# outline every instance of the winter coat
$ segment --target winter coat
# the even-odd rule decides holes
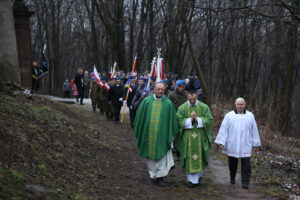
[[[118,99],[123,98],[123,90],[124,86],[122,85],[116,86],[118,85],[114,85],[110,88],[109,93],[110,93],[109,95],[109,99],[113,105],[117,105],[121,106],[123,101],[121,101]]]
[[[67,82],[64,82],[63,87],[63,91],[66,92],[70,92],[71,90],[71,83]]]
[[[175,107],[176,111],[177,111],[179,106],[180,106],[188,100],[188,92],[184,90],[182,93],[179,92],[177,88],[176,89],[176,90],[172,92],[169,96],[169,98],[173,103]]]
[[[74,80],[74,84],[75,84],[77,89],[79,90],[84,89],[84,79],[83,74],[81,74],[77,73],[75,76]]]

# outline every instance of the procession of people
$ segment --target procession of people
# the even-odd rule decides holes
[[[213,143],[217,144],[224,154],[228,155],[229,175],[229,184],[235,184],[238,160],[241,157],[241,178],[242,188],[248,189],[251,175],[251,165],[250,160],[252,151],[257,151],[261,144],[260,138],[254,116],[250,111],[246,110],[246,100],[240,97],[236,99],[235,104],[236,108],[225,115],[215,141],[213,141],[211,128],[214,121],[209,107],[205,102],[200,82],[197,76],[191,74],[185,79],[180,79],[174,74],[161,74],[156,70],[153,74],[153,67],[150,73],[138,74],[134,69],[126,74],[122,71],[115,71],[108,73],[98,73],[94,66],[94,71],[89,74],[80,67],[70,84],[68,80],[64,83],[64,91],[67,85],[71,85],[73,92],[77,94],[76,98],[83,106],[83,98],[91,98],[93,112],[97,112],[98,107],[99,113],[105,116],[106,120],[110,120],[117,124],[121,123],[124,116],[125,108],[128,107],[130,119],[130,125],[134,130],[134,135],[137,140],[136,144],[140,155],[144,160],[149,172],[149,176],[153,183],[159,186],[165,186],[165,179],[171,170],[175,168],[175,164],[173,154],[186,174],[187,185],[191,188],[198,186],[209,163],[210,149]]]

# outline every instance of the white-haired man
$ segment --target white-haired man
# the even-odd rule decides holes
[[[168,174],[170,169],[174,168],[174,162],[172,153],[171,148],[172,139],[178,132],[178,126],[176,118],[176,114],[175,109],[173,104],[164,94],[165,86],[161,83],[157,83],[154,88],[154,94],[149,96],[145,98],[139,106],[137,112],[134,124],[134,134],[137,139],[137,146],[139,149],[139,155],[147,159],[147,165],[150,177],[156,183],[160,186],[165,186],[164,179]]]
[[[255,119],[253,114],[246,109],[246,103],[244,99],[240,97],[236,99],[235,103],[236,109],[226,114],[223,120],[218,134],[215,141],[223,152],[228,155],[228,162],[230,173],[230,183],[235,185],[235,179],[237,168],[238,162],[238,158],[241,158],[241,172],[242,186],[244,189],[248,189],[251,173],[251,166],[250,161],[252,150],[257,151],[259,146],[261,145],[261,141],[259,135],[258,130]]]

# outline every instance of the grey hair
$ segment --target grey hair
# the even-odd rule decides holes
[[[239,97],[235,100],[235,104],[239,101],[241,101],[245,103],[246,105],[246,102],[244,98],[240,97]]]

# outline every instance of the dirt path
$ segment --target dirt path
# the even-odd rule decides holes
[[[217,159],[212,155],[210,160],[210,164],[208,170],[209,170],[209,174],[211,178],[221,192],[221,196],[223,200],[242,199],[256,200],[259,199],[271,199],[269,198],[268,198],[264,195],[257,192],[256,187],[254,184],[250,184],[250,186],[248,190],[242,189],[241,186],[241,177],[239,172],[237,175],[236,180],[236,184],[234,185],[230,184],[229,181],[229,174],[228,167],[224,163]]]
[[[133,135],[133,131],[126,122],[129,120],[126,115],[124,123],[116,125],[113,122],[104,120],[104,118],[98,115],[101,119],[101,120],[94,118],[98,123],[98,125],[115,135],[121,135],[123,142],[129,144],[130,148],[123,152],[122,156],[117,162],[122,168],[121,176],[116,178],[116,182],[112,183],[116,190],[120,189],[127,191],[126,197],[119,199],[217,199],[234,200],[247,199],[254,200],[271,199],[258,192],[255,185],[251,183],[248,190],[242,189],[241,187],[240,174],[238,173],[236,181],[237,181],[236,185],[231,185],[229,182],[229,175],[228,166],[216,158],[221,156],[219,152],[211,152],[211,157],[209,166],[204,175],[199,186],[195,188],[188,188],[187,185],[185,172],[180,167],[179,162],[176,162],[176,168],[170,172],[167,178],[165,179],[166,185],[165,187],[159,187],[153,184],[150,179],[147,170],[144,159],[138,156],[138,151],[135,146],[136,140]],[[91,107],[89,101],[85,101],[85,105],[81,107],[92,114]],[[78,106],[76,103],[74,106]]]

